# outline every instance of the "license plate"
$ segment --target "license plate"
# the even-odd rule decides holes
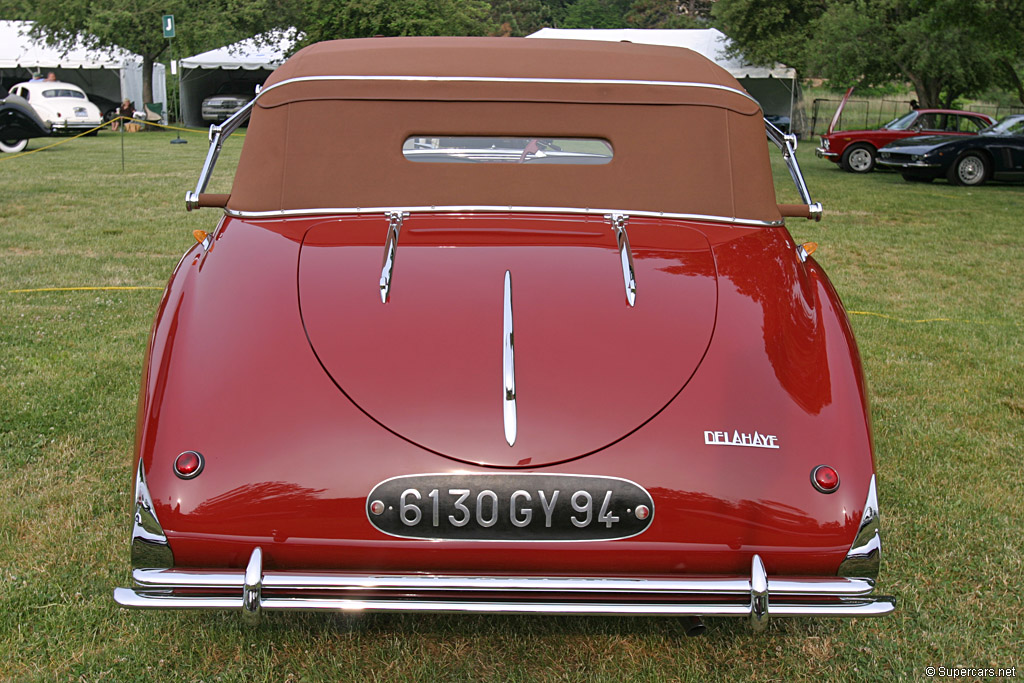
[[[583,475],[524,473],[520,474],[426,474],[395,477],[377,484],[366,498],[366,514],[372,525],[386,534],[403,538],[443,540],[506,541],[588,541],[622,539],[638,535],[649,527],[654,517],[654,501],[646,489],[631,481],[614,477]]]

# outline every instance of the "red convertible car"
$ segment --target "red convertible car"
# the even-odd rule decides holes
[[[839,164],[843,170],[854,173],[869,173],[875,168],[879,149],[895,141],[915,137],[934,135],[962,136],[975,135],[996,122],[990,117],[982,113],[944,109],[915,109],[875,130],[851,130],[833,131],[852,92],[852,87],[845,95],[816,151],[816,156]]]
[[[760,107],[727,72],[697,54],[678,48],[606,42],[469,38],[377,38],[321,43],[302,50],[276,71],[254,101],[211,133],[211,150],[187,207],[221,207],[225,216],[180,261],[162,298],[149,343],[138,415],[131,552],[134,585],[113,595],[123,607],[238,610],[252,617],[269,610],[321,610],[686,616],[695,631],[702,616],[743,616],[762,627],[771,616],[880,616],[894,609],[894,599],[873,594],[879,562],[879,513],[865,382],[847,315],[822,269],[787,232],[786,218],[819,218],[795,159],[796,140],[765,124]],[[224,138],[252,115],[230,195],[205,192]],[[803,203],[777,204],[765,134],[785,156]]]

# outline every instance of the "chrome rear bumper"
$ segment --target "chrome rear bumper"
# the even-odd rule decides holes
[[[864,617],[886,615],[895,608],[895,598],[869,595],[875,586],[873,580],[836,577],[767,577],[760,556],[753,556],[751,576],[660,578],[522,577],[414,574],[406,575],[262,570],[262,550],[256,547],[245,570],[137,569],[133,572],[136,588],[116,588],[113,597],[120,606],[131,608],[239,610],[253,618],[265,610],[326,610],[368,612],[446,612],[479,613],[748,617],[758,629],[772,616]]]

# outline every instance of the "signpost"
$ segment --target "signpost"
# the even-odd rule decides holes
[[[172,75],[177,71],[174,57],[173,42],[175,35],[175,24],[174,15],[163,15],[161,22],[164,38],[171,40],[170,46],[171,52],[171,65]],[[177,121],[180,126],[181,120],[181,95],[180,91],[181,87],[181,79],[180,72],[178,72],[178,85],[176,103],[177,101]],[[187,144],[187,140],[180,138],[180,133],[178,133],[175,139],[171,140],[171,144]]]

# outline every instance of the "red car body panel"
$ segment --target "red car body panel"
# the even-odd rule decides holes
[[[783,229],[740,229],[709,224],[659,225],[659,229],[702,234],[714,253],[714,272],[693,275],[686,267],[662,266],[662,274],[681,288],[707,293],[707,281],[718,275],[717,328],[701,364],[679,393],[641,428],[594,452],[543,469],[547,471],[624,476],[651,490],[658,511],[653,526],[637,538],[595,543],[465,543],[398,540],[379,532],[366,520],[365,496],[381,479],[409,473],[492,471],[432,451],[385,427],[347,397],[323,370],[303,329],[296,272],[302,236],[324,219],[246,221],[227,218],[207,253],[196,248],[181,261],[156,319],[138,434],[156,514],[165,527],[178,564],[197,567],[242,566],[253,543],[264,547],[268,566],[354,569],[569,572],[581,565],[596,573],[711,573],[737,571],[759,553],[770,571],[782,574],[835,574],[857,531],[873,466],[864,385],[848,321],[819,265],[788,258],[795,246]],[[769,432],[778,438],[780,450],[705,446],[704,431]],[[564,220],[493,216],[481,221],[478,244],[499,246],[507,236],[496,230],[489,239],[484,227],[509,221],[557,231],[554,239],[564,238]],[[532,458],[551,460],[549,450],[526,441],[508,449],[496,424],[490,438],[522,461],[505,465],[533,472]],[[396,377],[384,385],[396,413],[421,411],[425,399]],[[207,462],[201,478],[181,480],[171,471],[172,458],[184,449],[202,451]],[[633,365],[629,350],[572,347],[562,355],[586,354],[597,372],[609,364]],[[837,467],[843,485],[828,496],[813,489],[808,475],[821,462]],[[436,307],[439,328],[462,329],[464,311]],[[473,415],[478,398],[469,392],[446,409]],[[593,407],[585,404],[552,409],[576,422]],[[608,292],[606,309],[628,309],[622,296]],[[444,231],[421,249],[445,251]],[[364,296],[381,307],[372,279]],[[504,258],[497,249],[489,257],[500,270]],[[432,219],[437,226],[467,218]],[[823,453],[820,443],[841,444]]]

